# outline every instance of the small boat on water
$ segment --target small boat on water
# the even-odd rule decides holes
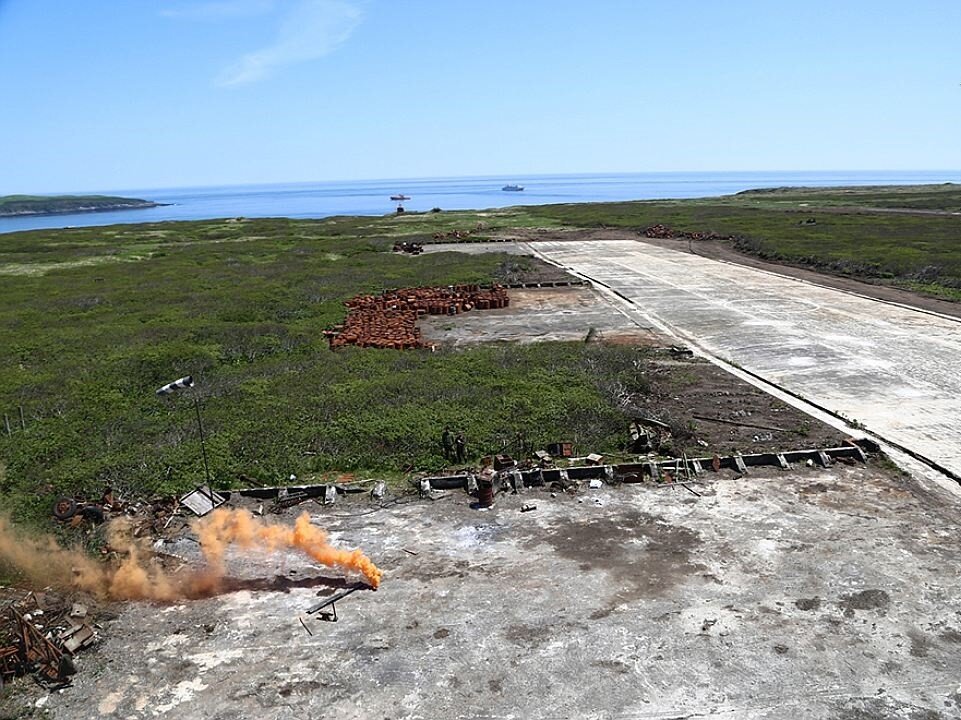
[[[393,201],[400,201],[409,200],[410,196],[405,195],[401,193],[399,194],[391,195],[390,198]]]
[[[508,184],[502,187],[502,191],[515,192],[523,191],[524,189],[523,185],[513,184]]]

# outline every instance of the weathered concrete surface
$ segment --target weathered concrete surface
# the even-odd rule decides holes
[[[527,343],[549,341],[583,341],[592,328],[607,342],[622,342],[641,345],[657,343],[658,336],[653,330],[641,328],[625,314],[612,310],[610,303],[590,287],[513,289],[508,292],[512,304],[506,308],[466,313],[455,316],[426,316],[418,324],[426,341],[458,346],[499,341]]]
[[[440,243],[426,243],[423,247],[424,253],[455,252],[469,254],[504,253],[518,255],[529,255],[530,251],[523,243],[507,242],[462,242]]]
[[[711,354],[732,362],[821,406],[865,424],[869,430],[909,448],[961,475],[961,325],[958,321],[825,288],[773,274],[634,241],[540,242],[529,244],[539,254],[600,282],[633,301],[643,323],[663,326]]]
[[[330,573],[295,556],[230,560],[234,573],[249,577],[285,575],[295,583],[287,592],[248,590],[166,608],[132,603],[105,629],[103,645],[82,655],[74,686],[45,700],[54,718],[345,718],[706,718],[875,720],[894,717],[933,720],[958,717],[961,712],[961,574],[960,500],[940,490],[927,491],[878,467],[839,467],[715,477],[697,497],[681,489],[628,486],[585,492],[583,501],[542,491],[500,497],[492,512],[471,510],[463,493],[361,515],[367,500],[313,511],[339,544],[362,547],[387,571],[380,591],[355,593],[338,605],[337,624],[307,619],[311,637],[296,618],[325,588],[315,577]],[[537,503],[535,512],[520,513],[523,502]]]

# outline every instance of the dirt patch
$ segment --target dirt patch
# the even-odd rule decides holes
[[[629,666],[622,662],[613,660],[603,660],[592,663],[592,666],[600,668],[616,674],[628,674],[630,670]]]
[[[890,603],[890,596],[886,591],[877,589],[869,589],[853,594],[843,596],[839,604],[847,616],[853,616],[854,612],[858,610],[886,610]]]
[[[941,633],[940,636],[941,639],[948,642],[957,644],[961,644],[961,632],[953,628],[949,628]]]
[[[620,589],[611,595],[606,606],[590,615],[591,619],[597,620],[607,616],[620,605],[637,599],[666,597],[678,585],[693,577],[700,577],[706,567],[691,560],[691,553],[702,544],[699,534],[685,527],[668,523],[663,517],[631,510],[621,518],[592,518],[581,522],[565,524],[530,542],[531,546],[547,543],[562,557],[606,571],[621,583]]]
[[[430,564],[421,563],[411,566],[406,566],[398,572],[398,577],[414,579],[426,583],[446,578],[465,578],[470,573],[483,572],[483,568],[472,566],[467,560],[441,560]]]
[[[908,635],[911,642],[910,654],[914,657],[920,658],[927,657],[930,651],[936,645],[933,641],[919,631],[909,631]]]
[[[835,720],[889,720],[894,717],[903,720],[944,720],[945,716],[936,711],[901,702],[889,697],[882,697],[878,698],[858,698],[850,700],[842,705],[835,716]]]
[[[636,403],[638,414],[652,417],[671,425],[675,440],[661,452],[679,456],[683,452],[695,456],[713,452],[720,454],[740,453],[744,454],[840,445],[845,437],[842,433],[753,386],[734,377],[719,367],[700,359],[680,360],[672,359],[670,353],[663,352],[649,370],[650,392],[647,398],[638,398]],[[815,484],[811,490],[798,492],[822,492]]]
[[[515,645],[529,649],[538,647],[552,638],[557,634],[557,627],[549,624],[542,625],[526,624],[514,624],[507,627],[504,632],[504,637],[510,642]]]

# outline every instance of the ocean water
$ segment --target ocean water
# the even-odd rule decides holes
[[[500,208],[515,205],[708,197],[729,194],[752,188],[788,186],[838,186],[961,182],[961,170],[955,171],[749,172],[697,172],[518,176],[329,182],[158,189],[122,189],[97,192],[167,203],[165,207],[107,212],[7,218],[0,218],[0,232],[34,229],[233,217],[268,217],[319,218],[334,215],[379,215],[392,213],[398,204],[388,197],[399,192],[412,198],[402,203],[408,211]],[[505,192],[500,188],[509,182],[524,185],[523,192]]]

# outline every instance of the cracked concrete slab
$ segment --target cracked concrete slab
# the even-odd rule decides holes
[[[418,323],[425,341],[455,346],[504,341],[525,343],[549,341],[583,341],[592,330],[595,338],[610,343],[652,345],[658,343],[659,337],[651,328],[641,328],[627,316],[613,309],[610,303],[593,289],[586,287],[511,289],[509,293],[511,302],[510,307],[474,313],[465,313],[455,316],[426,316]]]
[[[297,618],[322,595],[333,591],[322,580],[332,572],[291,555],[229,558],[232,574],[256,576],[297,573],[287,592],[242,590],[219,597],[164,607],[131,602],[107,628],[101,646],[81,656],[74,687],[50,697],[45,708],[56,718],[369,718],[820,718],[959,717],[961,698],[956,670],[961,659],[961,576],[952,570],[961,559],[960,500],[940,489],[919,486],[910,477],[873,465],[709,475],[700,498],[675,487],[625,486],[587,491],[575,498],[532,489],[519,496],[499,495],[492,511],[472,510],[461,492],[368,514],[365,499],[314,511],[313,521],[330,529],[336,543],[362,546],[386,571],[380,590],[354,593],[339,604],[336,624],[306,618],[310,636]],[[520,513],[523,502],[536,504],[536,511]]]

